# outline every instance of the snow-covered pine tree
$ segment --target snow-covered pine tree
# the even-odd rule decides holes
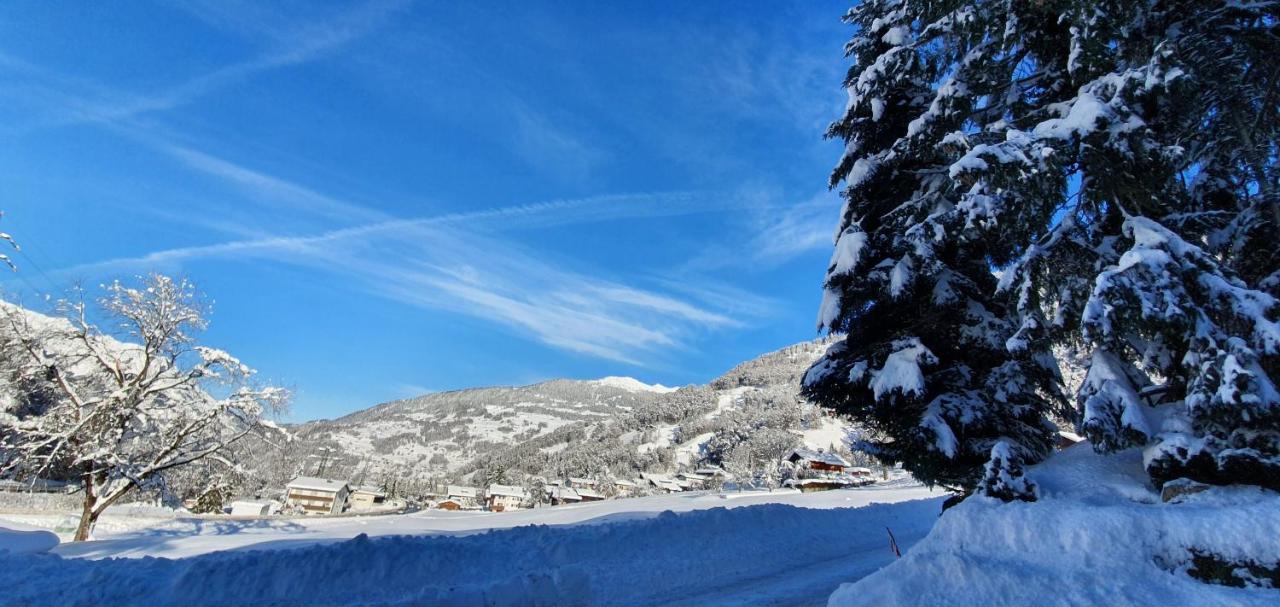
[[[1053,347],[1092,350],[1090,368],[1077,396],[1082,430],[1101,451],[1147,445],[1147,467],[1157,484],[1180,475],[1209,482],[1280,485],[1280,404],[1274,380],[1280,370],[1280,247],[1280,173],[1276,171],[1280,129],[1280,2],[1102,0],[913,2],[882,0],[861,3],[848,17],[860,29],[848,48],[857,60],[849,78],[850,106],[831,132],[849,143],[833,181],[846,180],[848,200],[828,277],[821,326],[851,335],[808,374],[809,393],[830,406],[845,407],[885,429],[893,442],[874,446],[884,454],[927,445],[920,428],[974,429],[972,411],[980,412],[976,444],[1045,408],[1030,393],[1055,401],[1059,389],[1047,356]],[[1016,399],[991,399],[977,379],[999,367],[1017,379]],[[894,356],[907,360],[911,384],[885,383]],[[1011,436],[1014,456],[1032,462],[1026,434]],[[932,416],[934,403],[958,402],[965,416]],[[1008,334],[1002,351],[972,338],[977,327],[991,342]],[[979,314],[959,314],[946,303],[958,298]],[[957,338],[948,352],[938,341],[950,331]],[[962,382],[946,378],[951,369],[964,369]],[[988,278],[992,268],[1001,274],[994,290]]]
[[[1280,123],[1280,68],[1273,60],[1280,48],[1280,3],[1219,1],[1157,2],[1114,0],[1102,2],[1065,2],[1060,23],[1068,28],[1070,44],[1059,52],[1071,85],[1038,101],[1033,123],[1010,124],[997,145],[973,148],[959,164],[973,163],[969,178],[989,181],[991,190],[1004,197],[1024,191],[1025,174],[1048,170],[1065,173],[1076,185],[1042,239],[1032,243],[1019,261],[1005,271],[1002,287],[1019,295],[1019,313],[1051,316],[1063,343],[1079,335],[1094,354],[1079,396],[1083,431],[1100,451],[1147,445],[1147,468],[1156,483],[1183,476],[1214,483],[1245,482],[1280,488],[1280,403],[1273,380],[1280,369],[1280,331],[1277,326],[1280,260],[1280,174],[1276,170]],[[1033,57],[1034,65],[1051,65],[1053,57]]]
[[[981,494],[1006,501],[1037,501],[1037,486],[1026,478],[1022,465],[1012,453],[1007,442],[998,441],[992,449],[985,470],[980,489]]]
[[[1061,70],[1029,70],[1023,61],[1033,48],[1065,45],[1067,31],[1053,25],[1057,16],[1038,2],[914,2],[903,0],[866,0],[845,16],[858,29],[845,51],[855,60],[845,83],[850,97],[845,115],[830,128],[829,135],[846,141],[846,150],[831,178],[832,188],[844,181],[845,202],[826,279],[818,328],[849,336],[831,347],[804,377],[804,393],[819,404],[853,416],[881,439],[856,445],[888,464],[901,462],[917,479],[968,494],[978,485],[993,446],[1005,440],[1011,459],[1033,464],[1050,452],[1052,430],[1046,414],[1066,405],[1047,338],[1049,325],[1038,313],[1021,313],[1008,296],[999,293],[993,268],[1010,264],[1023,251],[1019,244],[1040,238],[1062,199],[1066,179],[1058,172],[1041,172],[1014,195],[997,195],[982,182],[969,178],[958,159],[995,136],[1040,97],[1063,86]]]

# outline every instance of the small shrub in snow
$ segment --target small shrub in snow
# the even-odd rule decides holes
[[[1280,562],[1265,564],[1248,559],[1238,560],[1228,559],[1207,551],[1192,549],[1190,561],[1186,568],[1186,573],[1194,578],[1211,583],[1237,587],[1256,587],[1280,589]]]
[[[1025,477],[1023,467],[1005,441],[1000,441],[992,449],[989,461],[985,466],[985,472],[980,490],[983,495],[1008,502],[1017,500],[1030,502],[1037,500],[1036,485]]]

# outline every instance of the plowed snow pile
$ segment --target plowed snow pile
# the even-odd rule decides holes
[[[934,530],[901,559],[874,574],[840,588],[829,600],[832,607],[903,605],[1280,605],[1280,589],[1230,587],[1203,583],[1187,575],[1192,549],[1215,553],[1233,561],[1246,560],[1273,564],[1280,560],[1280,495],[1255,488],[1217,487],[1167,503],[1147,486],[1139,449],[1107,457],[1094,454],[1085,442],[1060,453],[1028,474],[1042,489],[1038,502],[1005,504],[985,498],[972,498],[943,514]]]

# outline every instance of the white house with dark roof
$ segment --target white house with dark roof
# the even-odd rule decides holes
[[[286,484],[286,506],[300,508],[307,514],[337,514],[343,512],[347,505],[347,501],[351,492],[350,487],[346,481],[313,477],[298,477]]]

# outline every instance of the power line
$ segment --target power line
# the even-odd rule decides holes
[[[30,254],[24,249],[19,249],[19,253],[23,258],[45,281],[50,286],[50,293],[60,290],[59,289],[56,282],[47,274]]]

